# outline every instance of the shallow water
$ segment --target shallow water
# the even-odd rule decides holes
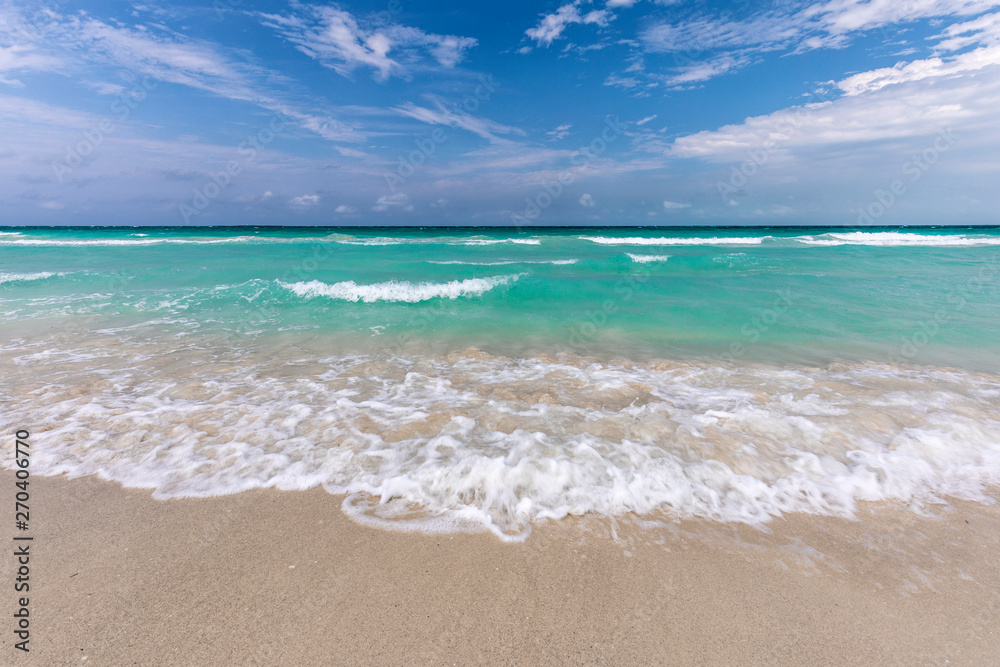
[[[5,313],[0,363],[8,389],[0,405],[4,421],[35,432],[34,473],[100,476],[154,491],[156,498],[224,494],[262,487],[297,489],[319,486],[349,495],[343,509],[362,522],[421,530],[491,530],[504,539],[523,539],[537,520],[573,515],[667,514],[759,524],[788,511],[852,517],[861,501],[894,501],[918,510],[947,496],[983,502],[1000,479],[1000,234],[997,229],[821,230],[720,230],[341,230],[211,229],[47,230],[7,229],[0,236],[0,312]]]

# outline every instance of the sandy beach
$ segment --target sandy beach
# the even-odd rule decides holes
[[[210,3],[131,3],[0,0],[0,442],[0,489],[8,537],[0,563],[0,667],[489,666],[1000,666],[1000,0],[697,2],[617,0],[520,3],[216,0]]]
[[[773,521],[769,533],[746,527],[694,521],[641,526],[634,520],[577,519],[541,524],[525,543],[507,545],[488,533],[435,535],[382,531],[352,523],[339,509],[341,498],[318,489],[306,492],[257,491],[207,499],[156,501],[147,492],[89,478],[72,480],[32,476],[31,653],[14,652],[11,631],[3,633],[5,664],[81,665],[578,664],[995,664],[1000,651],[998,627],[1000,515],[996,508],[961,502],[932,519],[884,508],[856,522],[802,515]],[[3,559],[3,580],[14,579],[12,557]],[[13,487],[13,473],[3,471],[4,486]]]

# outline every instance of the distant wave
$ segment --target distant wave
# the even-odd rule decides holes
[[[340,244],[353,245],[363,245],[376,246],[422,244],[435,244],[475,246],[495,245],[509,243],[525,245],[539,245],[542,240],[533,238],[525,239],[517,238],[495,239],[480,238],[458,239],[446,237],[418,238],[387,237],[358,238],[354,237],[331,237],[327,239]]]
[[[894,232],[847,232],[845,233],[830,233],[813,236],[792,237],[795,241],[811,245],[835,246],[842,245],[897,246],[961,246],[1000,245],[1000,237],[957,235],[940,235]]]
[[[604,245],[640,245],[663,246],[700,245],[760,245],[765,238],[770,239],[770,236],[758,237],[722,237],[700,238],[666,237],[653,238],[637,237],[601,237],[581,236],[580,239]]]
[[[510,243],[526,245],[540,245],[540,239],[519,239],[510,238],[506,239],[471,239],[462,241],[454,244],[463,245],[492,245],[506,243]]]
[[[625,254],[633,261],[639,263],[646,263],[666,261],[670,259],[671,255],[638,255],[630,253]]]
[[[350,281],[328,284],[317,280],[287,284],[278,280],[279,285],[304,298],[324,297],[355,302],[361,301],[367,303],[380,302],[403,302],[414,303],[437,298],[455,299],[461,297],[480,296],[496,287],[513,283],[525,274],[512,275],[449,281],[445,283],[392,281],[363,285]]]
[[[44,272],[28,273],[10,273],[2,272],[0,275],[0,284],[4,283],[15,282],[39,280],[49,278],[57,275],[61,276],[66,274],[62,273]]]
[[[331,238],[328,239],[339,244],[352,245],[380,246],[391,245],[398,245],[414,243],[426,243],[431,241],[428,239],[411,239],[384,237],[375,237],[367,239],[347,238]]]
[[[166,244],[226,244],[249,243],[287,243],[319,241],[324,239],[306,238],[285,238],[244,236],[228,238],[210,238],[206,239],[186,238],[134,238],[106,239],[58,239],[28,238],[22,237],[14,239],[0,238],[0,246],[79,246],[83,247],[94,246],[146,246]]]
[[[427,260],[427,263],[442,265],[462,265],[485,266],[500,266],[518,264],[539,264],[562,265],[568,265],[577,263],[579,259],[563,259],[559,260],[508,260],[492,262],[479,262],[455,260],[445,260],[441,261],[435,260]]]

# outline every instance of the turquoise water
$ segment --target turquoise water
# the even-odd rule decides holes
[[[1000,482],[1000,228],[726,228],[434,229],[256,228],[0,229],[0,366],[8,389],[0,399],[0,419],[33,432],[35,473],[100,476],[168,498],[236,493],[255,488],[304,489],[319,486],[346,497],[341,508],[357,521],[397,530],[490,530],[505,540],[525,539],[534,523],[576,514],[652,514],[759,523],[789,511],[855,517],[859,503],[901,502],[918,510],[953,496],[986,503]]]
[[[247,229],[135,228],[131,229],[6,229],[0,237],[1,306],[8,322],[50,322],[73,316],[98,316],[106,327],[153,326],[165,333],[186,335],[196,331],[251,337],[293,332],[325,338],[339,349],[458,349],[469,347],[522,354],[568,351],[584,354],[785,361],[888,360],[997,369],[1000,337],[1000,229],[570,229]]]

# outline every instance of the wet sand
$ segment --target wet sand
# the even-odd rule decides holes
[[[885,508],[856,522],[800,515],[771,522],[768,533],[746,527],[691,521],[641,526],[637,520],[569,520],[538,525],[526,543],[506,544],[489,534],[428,535],[382,531],[352,523],[340,510],[341,498],[317,489],[306,492],[255,491],[210,499],[154,501],[148,493],[97,480],[31,477],[31,652],[27,656],[13,648],[14,562],[10,554],[2,559],[7,629],[2,632],[2,664],[72,665],[671,664],[998,664],[1000,652],[1000,510],[963,502],[931,519]],[[14,475],[5,469],[0,479],[13,496]]]

